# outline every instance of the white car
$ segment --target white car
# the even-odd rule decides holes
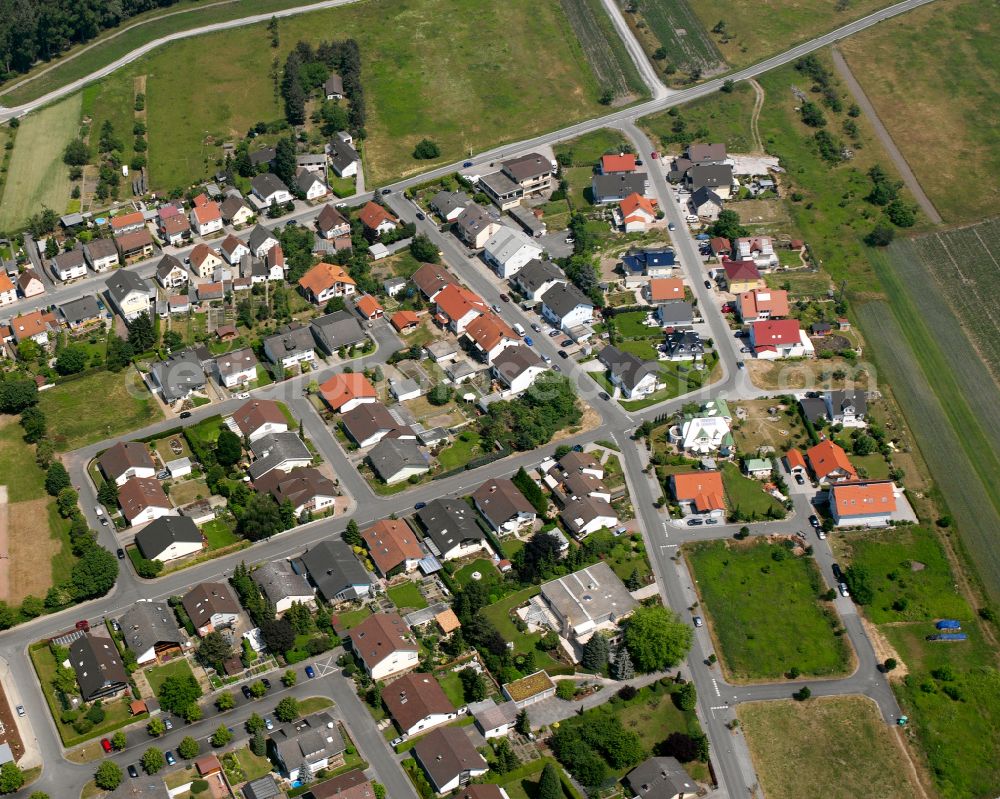
[[[543,354],[542,357],[543,361],[547,364],[551,364],[552,360],[548,355]]]
[[[243,392],[237,395],[238,400],[239,399],[249,399],[250,395],[249,392]]]
[[[846,583],[841,582],[838,586],[841,597],[851,597]]]

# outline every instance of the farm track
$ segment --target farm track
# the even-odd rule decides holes
[[[563,9],[602,88],[610,88],[616,97],[623,98],[644,94],[647,90],[619,35],[614,31],[612,22],[598,0],[560,0]]]

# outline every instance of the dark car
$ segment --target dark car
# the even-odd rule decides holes
[[[124,560],[126,556],[124,549],[120,548],[118,548],[116,553],[119,560]]]
[[[245,684],[240,688],[243,694],[246,699],[251,700],[253,697],[250,688]]]
[[[310,665],[305,667],[305,673],[308,678],[315,678],[315,672],[314,668]]]
[[[558,363],[554,363],[552,364],[551,365],[551,369],[557,372],[561,372],[561,368]]]
[[[168,765],[175,765],[176,761],[172,751],[167,750],[164,755],[165,760]]]
[[[800,473],[796,473],[795,478],[796,483],[799,485],[803,485],[805,484],[805,480],[802,474]]]
[[[700,518],[692,518],[687,521],[687,526],[700,526],[704,524],[704,520]]]
[[[570,339],[566,339],[561,342],[560,346],[564,347],[568,347],[573,346],[574,342]]]
[[[815,528],[820,528],[820,523],[818,517],[814,514],[809,517],[810,524]]]
[[[501,295],[500,293],[500,299],[504,302],[509,302],[511,298],[507,295],[502,293]]]
[[[832,571],[834,576],[838,582],[842,580],[843,576],[843,572],[837,563],[832,563]]]
[[[559,350],[558,353],[559,357],[565,359],[569,357],[567,352],[564,350]]]
[[[192,414],[191,413],[190,411],[184,411],[179,414],[179,418],[183,419],[190,418]]]
[[[559,335],[561,331],[557,329],[554,329],[549,331],[548,335],[550,336],[548,337],[555,337]]]
[[[269,691],[272,687],[272,685],[269,679],[265,677],[265,678],[260,679],[266,689]]]
[[[425,507],[426,507],[426,503],[424,502],[417,502],[414,507],[415,510],[420,510]]]
[[[711,289],[711,281],[709,280],[705,280],[704,282],[705,288],[710,289]]]
[[[600,392],[599,395],[600,399],[607,401],[610,400],[610,395],[605,392]]]
[[[467,161],[463,163],[463,168],[468,168],[474,165],[472,161]]]
[[[134,779],[138,778],[139,774],[138,770],[135,764],[130,764],[127,768],[128,773],[130,777]]]
[[[426,219],[425,215],[421,212],[417,212],[416,215],[416,219],[420,221],[422,221]]]
[[[391,194],[391,189],[387,188],[385,188],[380,191],[383,196]]]
[[[743,361],[741,361],[737,363],[738,370],[739,369],[745,369],[745,365]]]
[[[542,332],[542,330],[541,326],[536,323],[531,323],[530,327],[533,331],[538,332]]]

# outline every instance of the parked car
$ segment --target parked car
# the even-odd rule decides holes
[[[241,688],[242,693],[246,699],[250,700],[253,698],[252,693],[248,685],[244,684]]]
[[[564,350],[559,350],[557,354],[558,354],[560,358],[566,359],[569,357],[567,352]]]
[[[705,523],[709,525],[715,525],[719,523],[719,520],[716,518],[709,518],[705,520]]]
[[[692,620],[695,627],[703,627],[703,621],[702,617],[698,616],[692,616]]]
[[[542,357],[543,362],[547,364],[551,364],[552,363],[552,359],[547,355],[544,354],[540,357]]]
[[[490,307],[493,312],[493,313],[498,314],[500,313],[500,307],[496,304],[492,304]]]
[[[737,368],[740,369],[745,369],[745,364],[742,360],[737,363]]]
[[[426,502],[417,502],[414,506],[415,511],[416,510],[420,510],[426,507]],[[307,667],[310,668],[312,667]]]
[[[124,549],[120,548],[118,548],[116,553],[119,560],[124,560],[126,556]]]
[[[560,346],[565,347],[569,347],[573,346],[574,343],[572,339],[566,339],[561,342]]]
[[[538,333],[542,332],[542,328],[536,323],[532,323],[530,326],[533,331]]]
[[[391,194],[391,189],[389,188],[383,188],[380,193],[384,196]]]
[[[172,766],[176,764],[176,760],[174,754],[169,750],[164,753],[164,757],[167,764]]]
[[[835,578],[840,582],[843,576],[843,573],[838,563],[832,563],[832,572]]]
[[[740,349],[741,354],[742,353],[749,353],[751,352],[751,348],[746,346],[742,346]]]
[[[659,153],[655,150],[651,152],[650,156],[653,160],[657,160],[659,157]]]
[[[170,473],[166,470],[162,470],[156,474],[156,478],[160,480],[164,480],[170,477]]]
[[[846,583],[841,582],[838,586],[839,592],[842,597],[851,597]]]
[[[690,518],[687,522],[687,526],[693,527],[694,526],[700,526],[704,524],[704,520],[700,518]]]
[[[795,478],[796,483],[799,485],[803,485],[805,484],[805,480],[802,474],[800,473],[796,473]]]
[[[560,331],[556,329],[553,329],[548,332],[548,336],[551,337],[555,337],[559,335]]]
[[[266,690],[270,691],[272,687],[271,681],[267,678],[266,677],[261,679],[261,680]]]
[[[23,717],[27,714],[23,705],[19,705],[16,707],[16,711],[19,717]]]
[[[710,289],[712,288],[711,281],[709,280],[705,280],[704,283],[706,289]]]
[[[510,301],[510,297],[506,294],[501,293],[503,294],[500,294],[500,299],[505,303]]]
[[[821,529],[823,528],[818,528],[816,531],[817,535],[820,540],[825,540],[827,536],[826,537],[826,533]]]
[[[179,418],[183,419],[190,418],[192,414],[191,413],[190,411],[183,411],[179,414]]]
[[[110,753],[112,751],[112,747],[111,743],[109,739],[105,737],[100,740],[100,744],[106,753]]]
[[[552,369],[557,372],[561,372],[561,368],[558,363],[552,363],[551,366]]]
[[[171,719],[167,717],[168,718],[164,718],[164,726],[167,731],[173,730],[173,724]]]
[[[305,673],[308,678],[312,678],[316,677],[314,668],[310,665],[305,667]],[[418,503],[423,505],[424,503]]]
[[[101,525],[104,526],[108,526],[108,522],[107,518],[102,516],[101,519]]]
[[[673,222],[669,222],[671,223],[668,223],[668,230],[670,231],[674,231],[676,230],[676,226]]]
[[[403,743],[404,739],[401,737],[397,737],[390,741],[390,745],[394,748],[399,745]]]
[[[814,514],[809,516],[809,522],[813,527],[818,529],[820,527],[820,523],[818,517]]]
[[[264,721],[266,729],[270,731],[274,729],[274,725],[273,720],[269,717],[265,717]]]
[[[138,770],[135,764],[130,764],[127,768],[128,773],[130,777],[134,779],[138,778],[139,774]]]
[[[425,215],[421,212],[418,211],[416,214],[416,219],[420,221],[422,221],[426,219]]]
[[[524,339],[524,341],[525,345],[529,347],[533,346],[533,341],[531,337],[527,335]]]

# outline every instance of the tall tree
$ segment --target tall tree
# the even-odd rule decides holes
[[[155,342],[155,334],[152,321],[148,313],[144,312],[136,317],[133,321],[128,324],[128,341],[134,353],[142,353],[152,348]]]
[[[683,659],[691,645],[692,629],[678,618],[676,614],[660,605],[638,608],[626,622],[623,638],[625,645],[637,669],[643,672],[663,670],[675,665]]]
[[[627,648],[623,646],[618,649],[615,659],[612,663],[610,673],[612,678],[621,681],[632,680],[635,676],[635,670]]]
[[[295,175],[297,166],[295,141],[290,137],[280,138],[276,145],[276,153],[273,166],[274,174],[291,189],[294,190],[295,184]]]
[[[544,766],[538,787],[537,799],[564,799],[564,794],[560,778],[555,765],[550,762]]]
[[[582,664],[586,669],[597,672],[601,672],[608,665],[609,651],[609,645],[606,637],[599,632],[593,634],[584,646],[582,654]]]

